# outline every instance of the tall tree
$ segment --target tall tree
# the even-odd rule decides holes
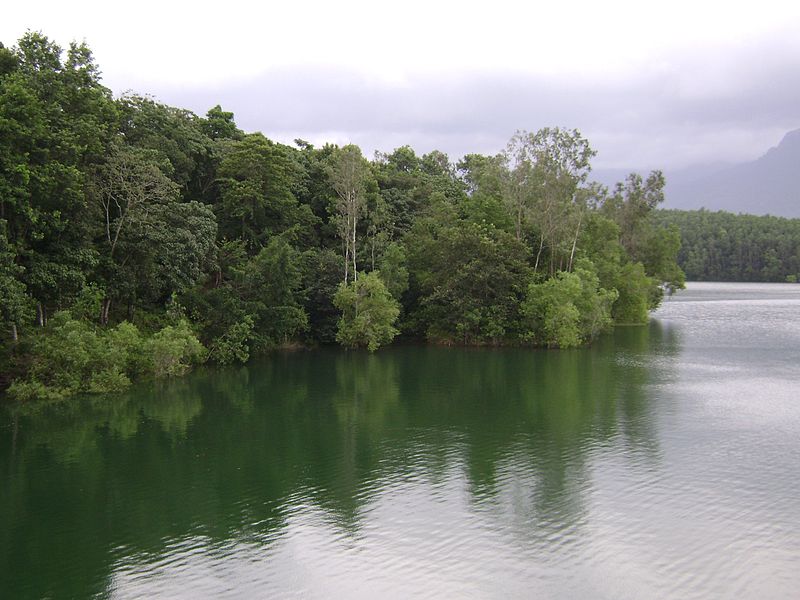
[[[290,148],[273,142],[260,134],[249,134],[240,141],[232,142],[224,154],[217,173],[221,192],[219,204],[215,208],[222,236],[228,239],[240,238],[246,241],[251,252],[255,253],[268,242],[270,237],[295,227],[298,236],[310,236],[316,219],[308,206],[299,204],[294,193],[296,182],[301,176],[300,166],[292,157]]]
[[[18,263],[25,268],[21,278],[36,301],[39,324],[45,324],[48,306],[59,307],[73,300],[86,282],[86,275],[96,261],[86,230],[85,196],[83,188],[86,170],[101,160],[117,129],[117,113],[109,90],[100,85],[99,72],[87,47],[82,44],[71,44],[63,60],[61,48],[39,33],[27,33],[12,52],[4,51],[3,67],[0,71],[0,217],[7,221],[7,236]]]
[[[559,254],[563,257],[568,253],[567,248],[573,247],[578,238],[582,221],[581,197],[579,189],[585,182],[591,169],[590,160],[596,154],[587,141],[578,131],[558,128],[545,128],[532,135],[527,133],[528,151],[534,162],[534,173],[532,179],[536,187],[536,208],[539,230],[539,241],[534,269],[538,270],[543,249],[548,245],[550,253],[550,274],[554,273],[557,267],[556,259]]]
[[[179,189],[160,169],[151,152],[122,146],[113,151],[106,164],[96,170],[91,180],[90,192],[98,217],[102,252],[101,275],[105,288],[100,317],[102,325],[108,322],[112,299],[128,299],[130,309],[134,300],[144,294],[153,300],[162,300],[172,292],[192,285],[199,277],[212,251],[217,230],[213,214],[209,208],[196,202],[178,203]]]
[[[353,281],[357,281],[358,274],[357,267],[357,233],[358,221],[365,209],[366,201],[366,181],[368,173],[368,166],[357,145],[347,145],[338,150],[333,157],[333,161],[329,173],[332,185],[338,197],[335,206],[338,223],[339,234],[342,239],[345,259],[344,284],[348,284],[351,265]]]

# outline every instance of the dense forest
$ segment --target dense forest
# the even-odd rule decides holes
[[[678,256],[678,262],[689,280],[700,281],[789,282],[797,282],[800,275],[800,219],[792,219],[770,216],[759,216],[724,212],[664,210],[657,210],[654,215],[655,222],[665,227],[677,227],[681,234],[681,246]]]
[[[124,388],[135,376],[175,376],[201,360],[228,364],[277,347],[334,343],[373,350],[399,336],[447,344],[493,345],[524,344],[561,348],[583,345],[614,323],[641,323],[660,301],[663,288],[683,286],[683,275],[675,261],[681,238],[676,228],[661,227],[653,215],[664,194],[661,172],[631,176],[611,190],[589,183],[593,151],[578,131],[555,128],[517,133],[497,156],[469,154],[455,164],[437,150],[419,157],[409,146],[367,160],[356,145],[314,147],[300,139],[292,147],[237,128],[233,114],[216,105],[203,117],[134,93],[115,98],[103,84],[87,45],[74,43],[65,51],[39,33],[28,33],[11,48],[0,46],[0,308],[5,331],[2,370],[11,398],[58,398],[80,392],[106,392]]]

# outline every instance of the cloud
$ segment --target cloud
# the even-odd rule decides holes
[[[800,37],[800,3],[761,0],[756,11],[749,2],[676,0],[668,4],[618,0],[603,3],[575,0],[556,3],[521,3],[514,0],[495,0],[489,9],[479,2],[411,0],[401,7],[362,1],[255,4],[231,0],[223,7],[201,0],[188,13],[181,4],[144,0],[122,21],[111,16],[100,1],[68,3],[45,0],[37,12],[13,2],[0,21],[0,38],[10,44],[30,26],[65,42],[86,38],[115,92],[129,88],[202,113],[218,103],[235,112],[240,126],[289,143],[296,136],[312,141],[356,142],[368,153],[409,143],[421,153],[437,147],[456,157],[468,152],[496,153],[516,130],[552,125],[579,128],[599,151],[596,166],[673,167],[699,162],[752,159],[779,141],[783,132],[800,126]]]
[[[672,56],[669,61],[654,60],[648,69],[607,78],[528,74],[520,71],[471,71],[418,74],[395,80],[376,79],[349,68],[298,67],[273,69],[251,79],[221,86],[163,87],[138,91],[154,93],[160,100],[203,113],[215,103],[235,112],[238,125],[249,131],[261,131],[273,138],[287,143],[298,137],[314,142],[359,143],[367,154],[409,144],[419,152],[441,149],[455,158],[471,152],[496,154],[517,129],[535,130],[546,125],[578,128],[600,152],[595,164],[602,167],[673,168],[700,162],[745,160],[756,156],[778,141],[785,131],[800,126],[800,55],[779,52],[777,47],[768,57],[744,48],[738,55]]]

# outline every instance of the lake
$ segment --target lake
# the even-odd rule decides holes
[[[693,284],[664,303],[647,327],[620,327],[588,349],[562,351],[396,346],[371,354],[330,349],[274,355],[239,368],[204,369],[178,381],[139,384],[125,395],[4,408],[0,414],[0,595],[4,598],[644,598],[797,598],[800,579],[800,284]]]

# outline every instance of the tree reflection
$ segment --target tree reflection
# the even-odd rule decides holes
[[[625,328],[589,350],[552,351],[395,347],[373,355],[326,350],[272,356],[240,368],[205,370],[183,380],[138,385],[125,395],[40,406],[12,407],[0,432],[2,488],[0,492],[0,575],[14,574],[9,596],[66,597],[103,594],[121,547],[127,555],[158,557],[170,540],[198,534],[213,540],[276,538],[287,533],[290,514],[307,504],[329,514],[329,525],[354,536],[393,481],[426,482],[460,502],[457,481],[466,482],[472,508],[495,520],[510,520],[515,532],[529,540],[544,539],[554,528],[579,527],[586,519],[586,492],[593,465],[607,448],[624,446],[626,460],[651,466],[659,462],[658,438],[649,384],[670,376],[669,361],[680,346],[674,332],[654,322],[649,328]]]

